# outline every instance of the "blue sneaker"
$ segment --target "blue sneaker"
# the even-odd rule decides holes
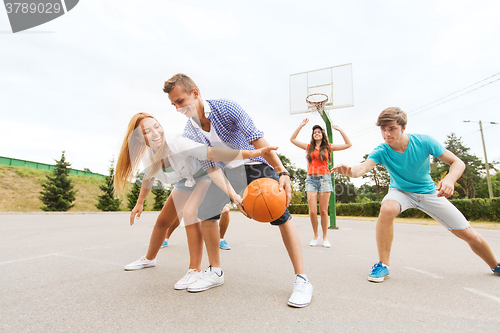
[[[500,262],[493,270],[492,268],[492,272],[497,275],[500,275]]]
[[[225,240],[221,240],[220,243],[220,249],[226,250],[230,250],[231,248]]]
[[[165,239],[165,240],[161,246],[161,248],[167,247],[168,245],[168,239]]]
[[[379,262],[373,266],[371,274],[369,274],[368,279],[369,281],[374,282],[383,282],[386,276],[389,276],[389,268],[386,266],[381,263],[383,262]]]

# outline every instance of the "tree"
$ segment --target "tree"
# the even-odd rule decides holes
[[[377,164],[374,168],[367,173],[362,176],[363,179],[368,178],[375,184],[376,201],[381,201],[381,198],[387,194],[390,183],[390,177],[389,173],[385,167],[379,164]],[[369,155],[370,154],[364,154],[362,162],[366,161]]]
[[[154,201],[153,207],[153,211],[161,211],[171,191],[170,189],[166,189],[164,188],[162,183],[156,180],[155,185],[151,191],[155,196]]]
[[[292,202],[297,203],[301,202],[303,203],[307,203],[307,197],[305,189],[305,182],[307,174],[307,171],[301,168],[296,168],[294,164],[283,154],[277,153],[277,155],[280,159],[281,162],[290,175],[291,184],[293,188],[298,189],[298,191],[294,190],[292,192]],[[299,198],[294,198],[294,195],[299,193],[303,194],[298,197]]]
[[[71,163],[66,162],[65,155],[65,151],[63,151],[60,160],[55,160],[56,164],[56,169],[53,170],[52,175],[46,175],[47,179],[45,183],[43,183],[39,198],[44,205],[41,209],[45,211],[67,211],[74,206],[73,201],[75,201],[75,196],[77,191],[73,190],[74,186],[73,182],[69,177]]]
[[[99,186],[100,190],[105,193],[98,196],[98,203],[95,205],[97,209],[104,211],[120,211],[121,199],[115,198],[114,185],[113,187],[114,181],[114,159],[111,160],[111,165],[109,168],[109,175],[105,177],[104,183]]]
[[[350,177],[336,173],[335,176],[335,184],[334,189],[336,202],[348,203],[356,201],[356,197],[357,195],[355,186],[350,181]]]
[[[135,206],[140,193],[142,182],[143,176],[144,178],[144,173],[138,173],[136,177],[136,178],[135,182],[133,182],[130,190],[127,194],[127,207],[132,211]],[[146,206],[146,199],[142,205]]]
[[[456,191],[459,193],[459,197],[472,198],[476,198],[476,185],[481,182],[482,176],[485,172],[485,164],[476,155],[469,153],[470,148],[465,146],[462,142],[462,139],[456,136],[454,132],[450,134],[445,142],[445,148],[453,153],[465,163],[466,167],[461,177],[456,181],[460,186],[456,187]],[[434,166],[431,170],[431,175],[434,181],[439,181],[443,174],[449,172],[449,165],[436,158],[433,161]]]

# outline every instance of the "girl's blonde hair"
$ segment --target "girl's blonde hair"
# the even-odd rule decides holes
[[[121,195],[124,191],[127,185],[132,179],[138,169],[141,162],[148,148],[143,136],[143,132],[140,126],[141,121],[147,118],[151,118],[155,120],[159,123],[154,117],[147,113],[142,112],[134,115],[128,125],[127,129],[120,151],[117,161],[114,180],[114,187],[116,195]],[[163,162],[167,155],[167,146],[164,139],[158,151],[152,152],[150,170],[144,178],[149,180],[161,169]]]

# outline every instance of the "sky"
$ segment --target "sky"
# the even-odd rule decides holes
[[[16,34],[11,32],[6,10],[0,10],[0,156],[53,164],[63,150],[73,168],[107,174],[111,158],[116,158],[129,120],[136,112],[148,112],[156,117],[166,130],[181,133],[187,119],[176,112],[162,89],[165,80],[179,72],[187,74],[197,83],[203,98],[227,98],[238,102],[250,115],[267,140],[298,167],[306,168],[305,152],[290,143],[289,139],[304,117],[311,119],[298,136],[299,141],[309,142],[313,124],[325,124],[320,116],[313,114],[290,114],[290,74],[352,63],[354,106],[329,111],[331,122],[342,127],[353,142],[352,148],[334,154],[335,163],[356,164],[383,140],[375,123],[378,114],[387,107],[398,106],[409,114],[407,132],[430,134],[443,144],[448,134],[455,133],[479,158],[484,159],[478,120],[482,121],[489,162],[500,160],[500,126],[488,122],[500,122],[500,19],[500,3],[496,1],[428,0],[302,1],[178,1],[84,0],[64,16],[42,25]],[[342,142],[341,136],[335,132],[334,143]]]

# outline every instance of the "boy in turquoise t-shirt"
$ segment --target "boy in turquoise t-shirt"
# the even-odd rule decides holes
[[[372,272],[368,275],[368,280],[374,282],[383,282],[385,277],[389,275],[389,260],[393,236],[393,221],[396,216],[408,208],[418,208],[432,217],[458,237],[466,241],[474,252],[486,262],[495,274],[500,275],[500,265],[493,254],[487,242],[481,235],[471,228],[468,222],[460,211],[446,199],[454,193],[454,184],[461,176],[465,168],[465,164],[451,152],[445,149],[442,145],[429,135],[413,134],[404,133],[407,122],[406,113],[397,107],[386,108],[379,116],[377,123],[381,130],[382,136],[385,142],[373,150],[366,161],[356,166],[338,165],[331,170],[352,177],[357,178],[368,172],[378,164],[385,166],[389,172],[391,180],[388,193],[383,199],[376,227],[376,236],[379,255],[379,262],[372,267]],[[436,186],[430,176],[430,154],[450,165],[450,171]]]

